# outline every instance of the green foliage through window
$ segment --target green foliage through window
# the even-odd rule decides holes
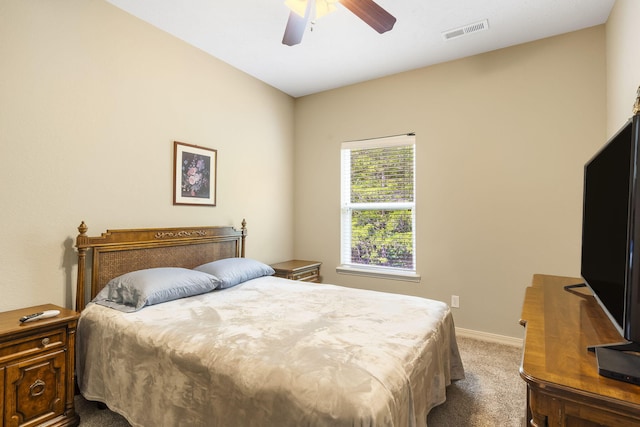
[[[413,269],[412,218],[412,211],[408,210],[388,211],[390,210],[378,211],[366,210],[362,211],[352,211],[351,261],[355,264],[382,266],[409,269]]]

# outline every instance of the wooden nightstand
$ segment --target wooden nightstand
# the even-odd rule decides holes
[[[320,270],[321,262],[300,260],[290,260],[288,261],[270,265],[275,271],[275,276],[295,280],[311,282],[320,282]]]
[[[0,399],[3,417],[1,426],[24,427],[44,425],[48,427],[77,426],[80,420],[74,409],[74,394],[75,334],[79,313],[50,304],[37,306],[0,313]],[[46,310],[60,310],[60,314],[56,317],[20,324],[19,319],[23,316]]]

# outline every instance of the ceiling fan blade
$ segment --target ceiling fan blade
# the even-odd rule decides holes
[[[303,17],[291,10],[283,36],[282,43],[289,46],[298,45],[301,41],[308,21],[315,6],[315,0],[308,0],[305,12],[305,16]]]
[[[292,11],[291,11],[289,16],[282,41],[283,44],[290,46],[292,46],[300,43],[302,39],[307,23],[307,19],[303,17]]]
[[[372,0],[340,0],[340,3],[361,19],[379,33],[381,34],[392,29],[397,19],[386,11]]]

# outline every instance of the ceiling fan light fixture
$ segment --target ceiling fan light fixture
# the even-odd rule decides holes
[[[315,10],[311,12],[313,12],[313,18],[316,19],[320,18],[336,10],[336,3],[338,3],[338,0],[316,0],[315,5]],[[292,11],[300,16],[304,18],[306,12],[308,0],[285,0],[285,5]]]
[[[285,0],[285,4],[290,10],[285,30],[282,41],[283,45],[292,46],[296,45],[301,42],[306,27],[309,21],[313,24],[315,19],[322,17],[336,8],[335,3],[339,3],[376,31],[381,34],[392,29],[397,19],[372,0]]]

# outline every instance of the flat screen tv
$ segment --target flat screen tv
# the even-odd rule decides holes
[[[640,116],[635,115],[586,163],[584,170],[584,186],[581,275],[603,309],[626,341],[617,346],[613,345],[608,348],[619,350],[637,350],[636,343],[640,349],[640,246],[636,249],[636,245],[640,245],[640,143],[639,138]]]

